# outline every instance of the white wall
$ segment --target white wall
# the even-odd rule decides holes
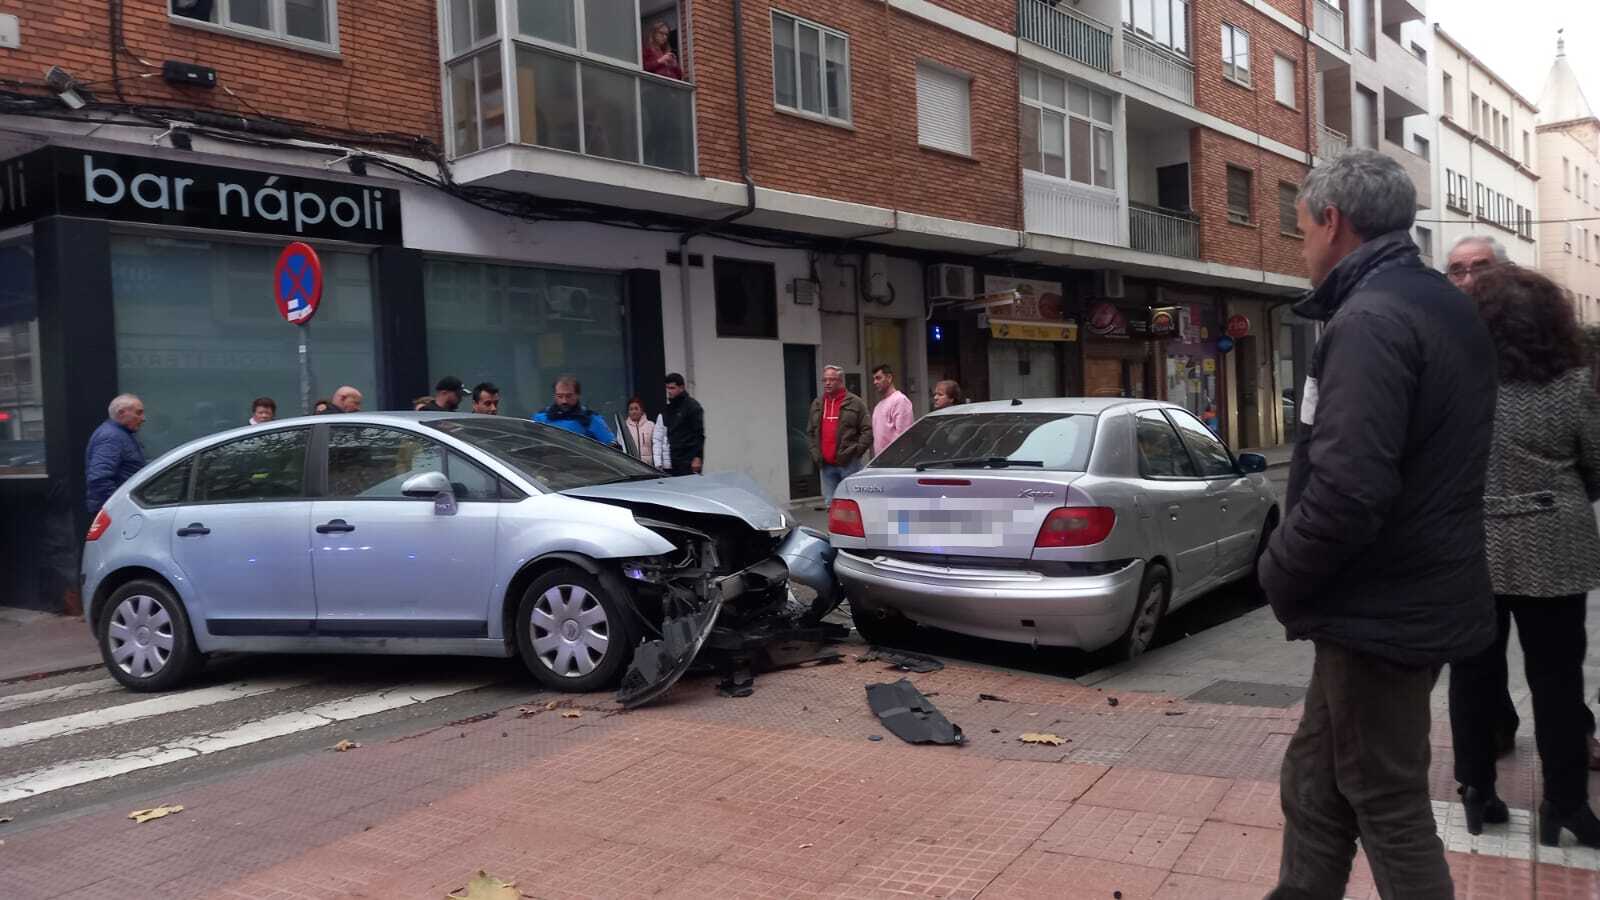
[[[1190,137],[1187,129],[1171,129],[1158,132],[1143,131],[1130,135],[1129,151],[1129,172],[1130,200],[1148,205],[1156,205],[1158,200],[1157,168],[1190,162]],[[1193,189],[1193,174],[1191,170],[1191,206]]]
[[[818,255],[817,268],[821,291],[821,344],[817,366],[828,364],[840,365],[847,373],[860,374],[863,391],[871,391],[871,368],[880,362],[862,355],[858,317],[905,320],[905,371],[897,373],[898,387],[911,399],[918,415],[927,411],[931,386],[927,382],[926,339],[923,264],[918,260],[874,254],[868,264],[869,271],[879,271],[886,277],[866,287],[879,296],[888,296],[884,283],[893,287],[894,301],[888,305],[872,302],[860,303],[855,268],[863,262],[859,254],[838,255],[827,253]]]

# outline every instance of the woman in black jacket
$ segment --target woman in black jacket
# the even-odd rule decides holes
[[[1600,496],[1600,404],[1583,361],[1579,330],[1572,303],[1562,288],[1533,270],[1504,265],[1474,279],[1472,294],[1496,345],[1500,381],[1485,498],[1486,545],[1499,618],[1498,640],[1487,652],[1452,665],[1449,699],[1457,781],[1461,784],[1469,832],[1479,834],[1484,822],[1507,822],[1508,810],[1495,793],[1497,704],[1486,701],[1505,689],[1501,682],[1510,617],[1515,616],[1533,702],[1536,740],[1542,763],[1544,795],[1539,814],[1539,839],[1545,846],[1558,846],[1561,829],[1570,830],[1585,846],[1600,847],[1600,824],[1588,804],[1588,718],[1583,688],[1586,594],[1600,584],[1600,537],[1591,503]]]

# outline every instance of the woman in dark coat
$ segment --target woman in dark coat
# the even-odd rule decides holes
[[[1544,845],[1558,846],[1561,830],[1570,830],[1585,846],[1600,847],[1600,823],[1588,804],[1588,723],[1582,669],[1586,648],[1586,594],[1600,584],[1600,533],[1591,503],[1600,497],[1600,405],[1583,362],[1579,329],[1571,301],[1563,289],[1534,270],[1503,266],[1476,278],[1471,292],[1496,344],[1500,381],[1485,497],[1486,545],[1499,616],[1499,641],[1482,655],[1452,665],[1449,699],[1457,781],[1461,784],[1469,832],[1479,834],[1484,822],[1507,822],[1508,810],[1495,793],[1497,704],[1486,701],[1505,689],[1500,681],[1510,619],[1515,616],[1533,702],[1536,741],[1542,764],[1544,796],[1539,813],[1539,838]]]

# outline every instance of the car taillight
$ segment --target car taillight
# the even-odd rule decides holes
[[[103,507],[96,514],[86,535],[86,541],[95,541],[103,535],[112,524],[111,519]]]
[[[1110,533],[1116,521],[1115,510],[1105,507],[1064,507],[1053,510],[1047,517],[1040,529],[1035,542],[1035,548],[1056,548],[1089,546],[1103,541]]]
[[[828,527],[831,534],[850,537],[865,538],[864,526],[859,506],[855,501],[845,500],[834,500],[830,506]]]

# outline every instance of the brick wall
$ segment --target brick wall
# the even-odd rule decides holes
[[[1308,25],[1306,7],[1315,0],[1268,0],[1268,4],[1274,8],[1289,15],[1295,20]]]
[[[1306,125],[1311,104],[1307,88],[1310,71],[1305,40],[1263,14],[1237,0],[1198,0],[1192,10],[1194,57],[1196,68],[1196,104],[1199,109],[1298,149],[1308,149]],[[1250,40],[1250,88],[1223,77],[1220,28],[1224,22],[1246,30]],[[1295,61],[1295,108],[1291,109],[1275,101],[1275,53]]]
[[[1195,205],[1201,219],[1201,258],[1213,262],[1304,277],[1300,239],[1281,233],[1279,212],[1279,183],[1297,186],[1302,182],[1308,167],[1209,129],[1197,128],[1190,133]],[[1252,221],[1247,226],[1230,222],[1227,215],[1227,168],[1230,164],[1252,172]]]
[[[124,0],[124,41],[130,51],[119,60],[126,97],[132,102],[203,107],[225,112],[251,114],[255,111],[343,128],[428,136],[439,141],[441,110],[435,4],[430,0],[345,0],[338,5],[340,55],[336,58],[172,23],[168,16],[168,0]],[[0,77],[37,82],[51,65],[59,65],[81,82],[103,82],[90,86],[99,99],[116,100],[111,79],[109,4],[104,0],[67,0],[51,3],[29,1],[6,6],[21,19],[21,49],[0,49]],[[217,68],[220,87],[212,90],[171,88],[139,62],[135,55],[159,67],[168,58]]]
[[[811,0],[775,7],[850,36],[851,123],[845,127],[778,110],[773,101],[771,5],[757,2],[745,4],[745,51],[753,176],[761,187],[1004,227],[1017,227],[1021,220],[1017,114],[1017,66],[1014,56],[870,0]],[[738,180],[736,103],[730,3],[702,2],[695,7],[695,64],[701,173],[708,177]],[[918,60],[929,60],[971,76],[972,158],[920,148],[917,139],[915,71]],[[992,9],[996,4],[971,2],[973,9]]]

